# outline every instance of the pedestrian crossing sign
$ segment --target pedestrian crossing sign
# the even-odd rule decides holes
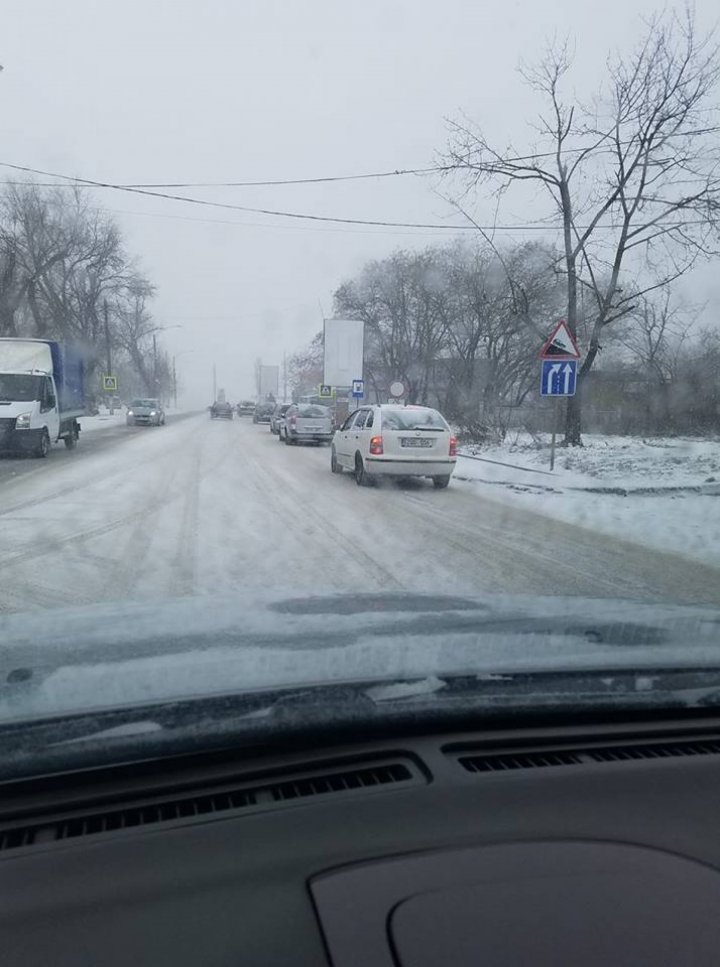
[[[102,379],[103,381],[103,390],[107,392],[116,392],[118,387],[117,381],[117,377],[112,375],[104,375]]]

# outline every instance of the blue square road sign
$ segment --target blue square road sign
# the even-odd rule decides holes
[[[540,395],[544,397],[566,397],[575,395],[577,379],[577,360],[558,360],[546,359],[541,362],[541,380]]]

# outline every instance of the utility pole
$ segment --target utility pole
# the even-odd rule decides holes
[[[106,297],[103,301],[104,327],[106,347],[106,360],[107,368],[106,372],[108,376],[113,375],[112,364],[111,343],[110,339],[108,305]],[[114,393],[110,398],[110,415],[114,415]]]
[[[283,402],[287,402],[287,356],[285,350],[283,353]]]
[[[158,381],[157,358],[157,344],[156,335],[157,334],[153,333],[153,378],[154,390],[155,394],[159,396],[158,389]]]
[[[174,407],[177,411],[177,388],[176,365],[176,357],[177,356],[173,355],[172,362],[172,375],[173,387]]]
[[[216,366],[217,365],[213,364],[213,394],[212,399],[213,403],[216,402],[217,396],[217,383],[216,370]]]

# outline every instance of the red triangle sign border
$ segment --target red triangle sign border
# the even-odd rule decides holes
[[[555,326],[550,336],[543,345],[540,354],[540,359],[567,360],[578,360],[581,355],[575,339],[572,335],[565,320],[561,319]],[[555,341],[560,333],[564,338],[559,346]],[[563,347],[562,343],[569,344],[570,348],[566,350]]]

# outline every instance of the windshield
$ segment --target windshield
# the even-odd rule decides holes
[[[28,402],[40,400],[42,398],[45,376],[0,373],[0,401],[9,401]]]
[[[52,740],[71,762],[70,719],[113,709],[123,730],[127,711],[193,702],[194,749],[212,745],[222,731],[222,697],[294,689],[281,714],[312,727],[328,699],[314,690],[367,682],[389,689],[348,703],[362,736],[368,700],[380,733],[393,702],[404,694],[422,722],[468,701],[480,731],[485,710],[521,700],[571,718],[570,704],[599,709],[617,673],[634,687],[612,693],[618,702],[669,701],[671,667],[720,675],[720,63],[717,0],[689,4],[447,1],[180,3],[95,4],[33,0],[3,17],[0,86],[0,780],[9,727],[42,719],[68,731]],[[223,734],[270,727],[271,714],[255,707]],[[553,693],[549,674],[566,675]]]

